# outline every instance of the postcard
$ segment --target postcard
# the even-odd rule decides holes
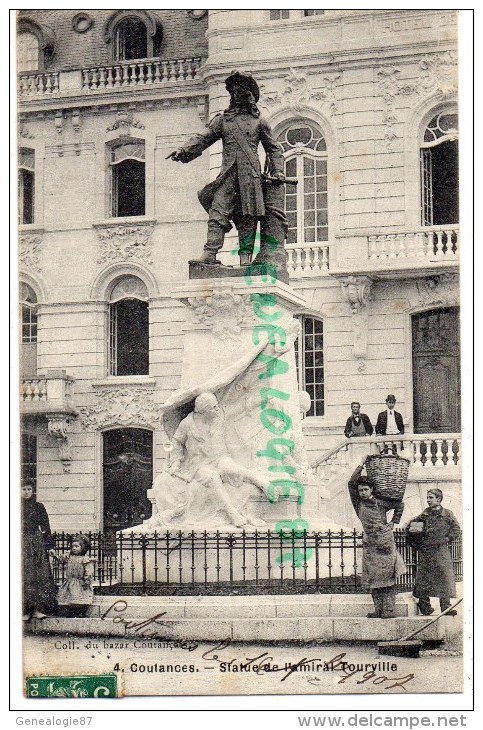
[[[464,578],[471,579],[462,542],[471,508],[471,487],[462,481],[460,251],[472,247],[460,234],[458,78],[458,10],[414,9],[235,10],[24,9],[17,11],[18,193],[22,568],[23,676],[14,678],[34,710],[36,699],[277,695],[374,696],[375,705],[390,696],[401,710],[408,695],[423,695],[432,709],[464,693]]]

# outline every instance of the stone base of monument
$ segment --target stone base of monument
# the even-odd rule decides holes
[[[124,637],[131,642],[136,642],[135,648],[149,648],[149,642],[164,639],[172,641],[271,641],[312,641],[335,642],[340,641],[363,642],[397,639],[412,632],[428,623],[427,617],[415,615],[415,603],[409,593],[398,594],[396,601],[396,618],[384,620],[367,619],[365,615],[373,609],[370,595],[313,595],[209,596],[96,596],[86,618],[48,618],[30,621],[25,629],[34,633]],[[420,637],[423,641],[447,641],[462,631],[462,615],[455,617],[444,617],[421,632]],[[141,630],[140,623],[164,614]]]
[[[273,267],[264,263],[258,263],[254,262],[251,266],[256,266],[256,269],[244,266],[229,265],[221,264],[208,264],[200,261],[192,260],[189,263],[189,279],[212,279],[217,278],[222,279],[234,277],[244,277],[250,271],[258,276],[267,276],[273,271]],[[279,272],[277,276],[278,280],[286,284],[290,283],[287,272]]]

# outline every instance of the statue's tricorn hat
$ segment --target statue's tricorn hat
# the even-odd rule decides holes
[[[234,71],[225,79],[225,85],[228,91],[231,92],[235,85],[242,85],[249,89],[255,98],[255,102],[258,102],[260,95],[259,87],[253,76],[249,73]]]

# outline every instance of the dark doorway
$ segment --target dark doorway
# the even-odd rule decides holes
[[[115,536],[116,531],[139,525],[152,515],[152,506],[147,496],[147,490],[152,487],[153,468],[152,464],[153,446],[153,435],[150,430],[135,428],[124,428],[105,432],[103,440],[103,506],[104,532],[108,539]]]
[[[413,379],[414,433],[455,433],[460,431],[460,349],[459,326],[459,308],[455,307],[428,311],[412,316]]]

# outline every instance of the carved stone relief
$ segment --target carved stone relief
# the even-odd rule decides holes
[[[188,303],[194,322],[205,325],[210,328],[215,336],[222,340],[235,339],[239,335],[244,324],[251,324],[254,320],[253,310],[249,296],[236,294],[231,289],[227,288],[218,291],[214,291],[212,295],[206,297],[202,296],[189,298]]]
[[[418,88],[433,93],[437,91],[443,100],[455,95],[457,91],[458,75],[457,56],[455,51],[448,51],[444,53],[425,56],[419,63],[419,68],[421,76],[421,80],[418,84]]]
[[[100,246],[97,262],[99,264],[122,261],[127,262],[135,260],[151,265],[153,264],[152,253],[152,243],[151,238],[154,228],[154,224],[146,225],[126,225],[121,224],[110,226],[97,228],[97,234]]]
[[[153,427],[160,421],[161,415],[159,407],[152,398],[152,392],[140,387],[114,387],[98,392],[95,405],[80,408],[80,421],[83,428],[91,430],[103,428],[107,426],[144,426]]]
[[[29,128],[23,123],[21,123],[19,127],[19,134],[21,138],[26,139],[35,139],[35,137],[31,132]]]
[[[42,270],[41,258],[42,242],[43,234],[35,233],[21,233],[19,237],[19,261],[21,266],[40,273]]]
[[[424,306],[431,305],[453,306],[458,305],[460,300],[459,281],[459,276],[455,273],[446,273],[436,276],[430,277],[417,281],[417,286],[419,298],[419,303]]]
[[[106,128],[106,132],[122,129],[128,128],[132,127],[140,129],[145,129],[145,127],[139,120],[134,118],[133,112],[122,108],[117,114],[117,118],[115,122]]]
[[[51,436],[56,439],[59,452],[59,458],[62,463],[64,472],[69,473],[72,459],[71,448],[68,435],[72,429],[72,424],[71,419],[62,414],[63,415],[48,414],[48,431]]]
[[[288,105],[293,113],[301,113],[305,104],[315,101],[324,101],[328,103],[331,115],[337,112],[337,82],[341,77],[341,73],[327,73],[317,78],[318,83],[323,83],[323,88],[314,90],[312,78],[301,71],[294,69],[290,69],[289,73],[282,81],[282,91],[268,92],[263,92],[262,103],[268,108],[283,104]]]
[[[358,361],[358,368],[359,372],[365,371],[366,367],[368,328],[368,302],[370,301],[371,289],[373,282],[371,278],[367,276],[351,276],[341,281],[342,290],[351,308],[352,314],[353,338],[353,355]]]
[[[456,52],[450,51],[444,53],[427,55],[419,61],[417,69],[418,79],[409,81],[401,79],[401,69],[395,66],[382,67],[377,72],[377,76],[382,98],[384,103],[383,116],[383,123],[386,128],[384,137],[387,149],[393,150],[399,137],[394,129],[398,121],[396,110],[396,101],[398,96],[425,95],[437,93],[442,100],[455,96],[457,89],[457,61]]]

